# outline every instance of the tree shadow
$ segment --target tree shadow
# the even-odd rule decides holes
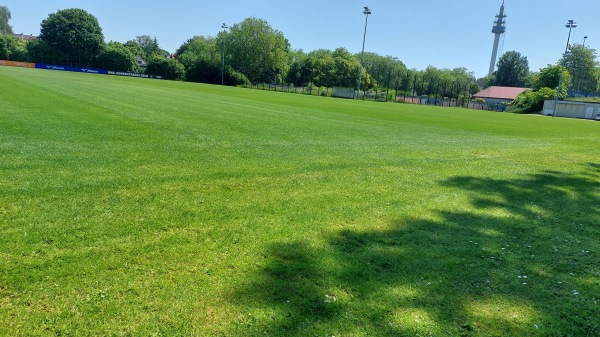
[[[413,218],[399,219],[384,230],[357,231],[345,230],[328,237],[322,247],[300,242],[279,243],[269,247],[255,277],[247,282],[247,286],[232,293],[229,300],[255,313],[254,317],[237,321],[234,330],[250,335],[289,336],[323,335],[438,336],[501,336],[510,335],[527,336],[560,335],[592,336],[600,333],[600,268],[600,164],[592,164],[577,174],[548,171],[515,179],[501,179],[470,177],[455,177],[440,183],[443,187],[467,191],[471,199],[469,211],[438,211],[438,220]]]

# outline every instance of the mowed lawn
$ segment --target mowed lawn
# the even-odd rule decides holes
[[[0,67],[0,335],[13,336],[418,336],[600,336],[600,126],[599,122],[402,104],[364,102],[196,84]]]

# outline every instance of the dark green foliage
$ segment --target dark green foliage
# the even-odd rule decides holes
[[[177,60],[182,63],[186,70],[186,80],[196,82],[219,84],[221,83],[222,59],[221,49],[218,45],[216,39],[211,37],[196,36],[185,42],[176,52]]]
[[[565,67],[572,76],[572,82],[570,87],[579,92],[592,93],[598,92],[599,79],[595,74],[599,66],[597,59],[597,54],[596,50],[579,44],[573,44],[570,48],[564,60]],[[563,60],[559,61],[562,63]]]
[[[407,68],[402,61],[395,57],[389,56],[382,56],[375,53],[366,52],[364,55],[364,60],[363,65],[370,76],[370,80],[367,85],[373,88],[393,87],[399,73],[406,73]],[[359,59],[360,55],[356,54],[354,58]],[[362,88],[365,82],[363,81]]]
[[[38,63],[57,64],[61,64],[65,65],[68,64],[68,56],[64,53],[56,48],[52,46],[47,42],[41,39],[36,39],[28,42],[26,46],[28,58],[29,61]]]
[[[143,49],[139,43],[135,40],[128,40],[124,45],[133,55],[138,56],[145,60],[147,57]]]
[[[9,22],[11,18],[11,13],[9,9],[5,6],[0,6],[0,34],[13,34],[13,32],[12,28],[9,23]]]
[[[359,56],[350,54],[345,48],[338,48],[333,51],[324,49],[313,51],[307,54],[300,52],[290,65],[290,69],[286,80],[299,86],[306,86],[311,83],[317,86],[330,87],[336,86],[343,87],[356,87],[358,71],[360,66],[360,60]],[[365,89],[371,89],[376,87],[380,83],[384,83],[388,80],[396,79],[398,71],[405,73],[406,67],[398,60],[391,57],[383,57],[373,53],[367,53],[365,56],[365,67],[363,67],[362,82],[361,87]],[[379,79],[373,77],[377,75]]]
[[[226,67],[225,69],[225,73],[224,84],[227,85],[243,86],[247,86],[251,85],[251,83],[247,77],[243,74],[234,70],[230,67]]]
[[[65,9],[49,15],[41,24],[41,33],[39,38],[51,47],[66,57],[66,62],[59,62],[67,65],[88,66],[93,62],[100,53],[104,44],[104,38],[101,27],[95,17],[84,10],[80,9]]]
[[[134,54],[121,43],[112,41],[106,45],[100,53],[95,62],[95,67],[98,68],[116,71],[127,72],[139,72],[140,70]]]
[[[3,59],[8,60],[10,56],[10,40],[9,42],[8,36],[3,35],[5,34],[0,34],[0,59]]]
[[[164,57],[167,53],[161,49],[155,36],[154,38],[147,35],[143,35],[141,36],[137,36],[133,42],[137,43],[144,52],[141,56],[147,59],[151,58],[155,55],[159,55]]]
[[[205,59],[197,59],[193,61],[188,60],[186,57],[179,59],[184,65],[187,64],[185,67],[186,71],[185,79],[188,81],[215,84],[221,84],[221,76],[222,68],[220,64],[215,62],[211,62]]]
[[[25,42],[18,39],[11,35],[7,35],[0,33],[0,59],[16,61],[26,61],[27,57],[27,53],[26,46]]]
[[[529,65],[526,57],[515,51],[509,51],[500,58],[498,62],[498,67],[495,73],[495,78],[494,85],[498,86],[517,87],[524,87],[526,84],[527,78],[529,74]]]
[[[542,88],[537,91],[528,90],[518,95],[516,99],[511,103],[509,110],[510,112],[521,113],[537,113],[541,111],[543,107],[544,101],[550,99],[555,98],[556,89],[548,88]]]
[[[496,82],[496,77],[494,73],[486,75],[484,78],[482,78],[483,89],[485,89],[489,87],[494,86],[495,80]]]
[[[543,88],[553,88],[555,91],[558,86],[560,79],[560,75],[562,67],[561,65],[548,65],[547,67],[540,69],[539,73],[535,74],[532,81],[532,88],[534,91]],[[571,76],[567,69],[564,69],[562,79],[561,89],[559,94],[559,98],[564,99],[567,95],[567,89],[571,84]]]
[[[166,58],[155,55],[149,60],[147,65],[146,74],[161,76],[166,79],[171,80],[182,80],[185,75],[185,69],[183,65],[176,59]]]
[[[283,76],[287,70],[287,54],[290,48],[288,40],[284,37],[283,33],[271,27],[266,20],[255,18],[247,18],[242,22],[232,26],[230,32],[226,34],[222,34],[222,38],[227,38],[226,64],[230,65],[234,70],[244,74],[253,83],[281,81]]]
[[[8,60],[11,54],[10,49],[12,42],[7,35],[1,34],[0,35],[0,60]]]

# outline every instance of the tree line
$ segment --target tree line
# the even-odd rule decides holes
[[[545,67],[536,72],[530,71],[527,58],[516,51],[511,51],[506,53],[499,59],[497,71],[485,78],[483,83],[487,86],[491,85],[536,88],[544,87],[552,87],[556,88],[558,85],[558,78],[563,64],[566,71],[565,86],[564,90],[568,88],[577,93],[598,93],[600,90],[600,65],[597,60],[597,51],[581,44],[574,44],[569,46],[567,54],[560,58],[556,64]],[[549,76],[551,72],[553,75]]]
[[[91,14],[81,9],[64,9],[51,14],[41,22],[40,38],[27,42],[14,38],[9,22],[11,14],[7,7],[0,6],[0,59],[96,68],[125,72],[143,72],[164,77],[168,79],[228,85],[249,85],[259,83],[282,83],[306,87],[345,87],[356,88],[361,55],[351,53],[343,47],[332,50],[323,49],[307,52],[300,49],[293,49],[283,33],[271,27],[267,21],[251,17],[213,36],[195,36],[187,40],[172,54],[160,47],[157,40],[147,35],[136,37],[124,43],[113,41],[106,43],[98,20]],[[466,68],[440,69],[430,66],[423,70],[409,69],[396,57],[365,52],[361,88],[376,92],[393,90],[396,95],[422,96],[457,99],[467,97],[485,87],[493,85],[529,87],[536,91],[542,88],[557,88],[562,61],[565,65],[564,83],[560,96],[566,96],[568,87],[573,92],[600,93],[600,70],[595,49],[575,44],[562,60],[537,72],[531,72],[526,57],[515,51],[506,52],[499,60],[497,72],[478,81]]]
[[[106,43],[98,20],[91,14],[81,9],[65,9],[49,15],[41,24],[40,36],[34,40],[27,42],[15,38],[8,24],[10,13],[6,7],[1,7],[0,24],[0,59],[96,68],[125,72],[144,72],[148,74],[161,75],[169,79],[218,84],[222,81],[227,85],[249,85],[253,83],[285,83],[298,86],[333,87],[355,87],[360,66],[359,56],[342,47],[332,50],[323,49],[309,52],[292,48],[283,33],[271,27],[267,21],[251,17],[214,36],[195,36],[187,40],[172,54],[160,48],[157,39],[146,35],[137,37],[124,43],[113,41]],[[361,87],[371,90],[392,89],[418,95],[435,95],[458,98],[465,86],[471,94],[477,90],[474,75],[464,68],[450,69],[438,69],[431,67],[423,71],[408,68],[396,57],[365,53]]]

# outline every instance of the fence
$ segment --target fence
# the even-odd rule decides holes
[[[359,95],[354,88],[336,87],[299,86],[295,86],[292,84],[273,84],[262,83],[258,84],[247,84],[242,87],[258,90],[281,92],[317,96],[331,97],[353,99],[387,102],[388,101],[393,101],[393,92],[383,91],[376,92],[374,91],[361,91]]]
[[[259,84],[252,84],[242,86],[245,88],[249,88],[259,90],[271,91],[289,93],[301,94],[319,96],[324,96],[331,97],[333,92],[333,88],[326,87],[306,86],[308,87],[300,86],[295,86],[292,84],[273,84],[261,83]]]
[[[507,110],[508,106],[507,104],[499,103],[490,104],[472,101],[470,99],[464,98],[454,99],[429,97],[423,96],[397,96],[395,101],[413,104],[431,105],[445,107],[459,107],[477,110],[482,110],[503,112]]]
[[[359,95],[354,88],[329,87],[303,86],[295,86],[292,84],[273,84],[262,83],[256,84],[245,85],[244,88],[269,91],[309,95],[375,101],[385,102],[394,101],[395,96],[395,102],[417,104],[432,105],[446,107],[460,107],[479,110],[498,111],[506,111],[508,105],[502,104],[489,104],[470,101],[470,98],[466,98],[452,99],[436,97],[394,95],[395,90],[377,91],[361,91]]]

